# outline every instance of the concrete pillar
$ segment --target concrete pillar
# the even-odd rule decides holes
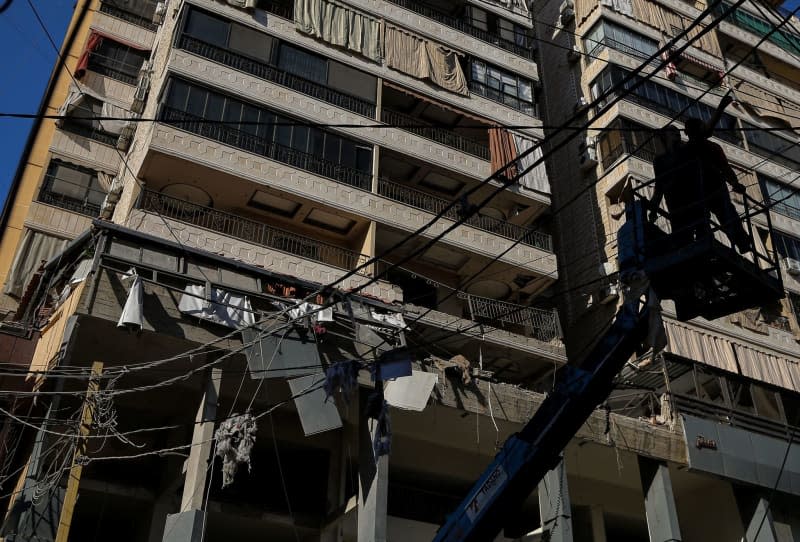
[[[205,522],[205,513],[203,509],[208,468],[208,462],[212,451],[214,430],[222,373],[221,369],[215,368],[206,373],[203,395],[196,416],[189,456],[186,462],[186,472],[180,508],[181,512],[167,516],[163,542],[200,542]]]
[[[549,533],[549,542],[573,542],[572,513],[567,481],[565,463],[563,459],[556,468],[548,472],[538,486],[539,506],[542,529],[543,533]],[[546,535],[542,537],[544,541]]]
[[[358,527],[358,542],[386,542],[387,536],[388,463],[388,456],[384,455],[376,458],[373,449],[373,438],[377,429],[377,421],[366,416],[366,394],[362,392],[360,396],[360,414],[358,422],[359,448],[359,482],[357,523]],[[375,385],[383,385],[380,381]]]
[[[645,508],[650,542],[681,542],[681,537],[675,501],[668,466],[663,463],[640,457],[639,462],[640,473],[645,500]]]
[[[778,542],[778,538],[775,532],[771,510],[768,509],[767,499],[759,498],[756,504],[755,510],[752,515],[748,524],[746,532],[746,542]]]
[[[601,505],[592,505],[589,507],[592,538],[592,542],[607,542],[605,526],[604,520],[603,509]]]

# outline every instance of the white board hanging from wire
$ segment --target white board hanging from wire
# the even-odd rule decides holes
[[[242,330],[243,343],[251,345],[244,349],[247,358],[250,374],[252,379],[283,378],[301,376],[316,373],[322,370],[322,366],[317,345],[313,332],[304,328],[295,327],[282,322],[270,322],[263,325],[263,330],[256,326],[252,328]],[[275,332],[264,331],[275,327]]]
[[[438,376],[436,373],[413,370],[411,376],[403,377],[387,382],[384,391],[384,396],[389,405],[405,410],[422,411],[425,409],[431,394],[435,386],[438,382]]]

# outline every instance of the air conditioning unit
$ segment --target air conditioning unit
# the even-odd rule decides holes
[[[166,2],[157,2],[153,15],[152,22],[155,24],[160,24],[163,22],[165,14],[167,9]]]
[[[581,57],[581,53],[577,45],[573,45],[572,49],[568,50],[566,54],[567,60],[568,62],[573,64],[578,62]]]
[[[783,260],[788,273],[795,276],[800,275],[800,261],[788,257]]]
[[[126,122],[126,123],[117,139],[116,146],[117,150],[126,151],[129,149],[136,128],[134,123],[130,121]]]
[[[574,5],[571,0],[567,0],[561,4],[559,10],[559,16],[561,25],[565,26],[571,22],[575,18]]]
[[[131,109],[137,113],[142,113],[144,108],[146,98],[149,90],[150,84],[152,65],[153,64],[149,61],[144,62],[140,71],[136,89],[134,93],[134,97]]]
[[[600,303],[604,305],[610,304],[616,302],[619,297],[619,286],[616,284],[611,284],[601,288],[599,296]]]
[[[579,144],[579,163],[581,170],[588,171],[596,167],[598,162],[597,151],[595,147],[595,140],[592,138],[588,138]]]

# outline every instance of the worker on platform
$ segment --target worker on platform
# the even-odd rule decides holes
[[[709,140],[724,110],[733,100],[728,92],[722,99],[716,111],[709,121],[705,122],[697,118],[688,118],[685,123],[685,132],[690,140],[683,147],[685,160],[695,163],[698,167],[692,167],[694,182],[698,183],[702,191],[703,213],[704,220],[708,215],[708,211],[714,214],[718,221],[722,230],[742,254],[752,250],[752,243],[732,202],[726,184],[730,184],[735,191],[743,194],[745,189],[736,176],[727,159],[721,146]]]
[[[681,140],[680,130],[675,125],[666,125],[658,135],[663,152],[655,156],[653,163],[655,176],[653,197],[650,202],[649,220],[653,223],[657,220],[662,199],[666,201],[667,211],[666,215],[669,219],[673,238],[679,245],[685,245],[694,240],[695,233],[702,226],[702,212],[698,202],[703,197],[700,188],[692,179],[692,175],[686,169],[692,166],[686,162],[686,150]]]

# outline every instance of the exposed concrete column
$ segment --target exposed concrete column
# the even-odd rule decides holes
[[[208,463],[213,447],[213,437],[222,373],[221,369],[214,368],[206,374],[203,394],[196,416],[189,457],[186,462],[186,472],[179,514],[168,515],[163,538],[163,542],[197,542],[201,541],[206,512],[202,511],[208,470]]]
[[[772,513],[768,508],[767,500],[763,498],[759,498],[752,516],[750,519],[746,532],[746,542],[778,542],[773,523]]]
[[[379,425],[375,419],[366,416],[366,394],[362,391],[360,395],[360,404],[358,426],[359,454],[359,481],[358,504],[358,542],[386,542],[387,538],[388,465],[388,456],[384,455],[376,458],[374,453],[373,440]],[[375,385],[383,385],[379,380]]]
[[[645,458],[639,457],[639,466],[645,500],[645,507],[649,536],[651,542],[678,542],[682,541],[669,469],[666,464]]]
[[[546,540],[553,542],[573,542],[572,514],[568,488],[565,463],[562,459],[558,466],[547,473],[538,486],[539,506],[542,529],[543,533],[548,532],[550,537]]]
[[[607,542],[607,541],[603,511],[603,507],[600,505],[592,505],[589,507],[592,538],[592,542]]]

